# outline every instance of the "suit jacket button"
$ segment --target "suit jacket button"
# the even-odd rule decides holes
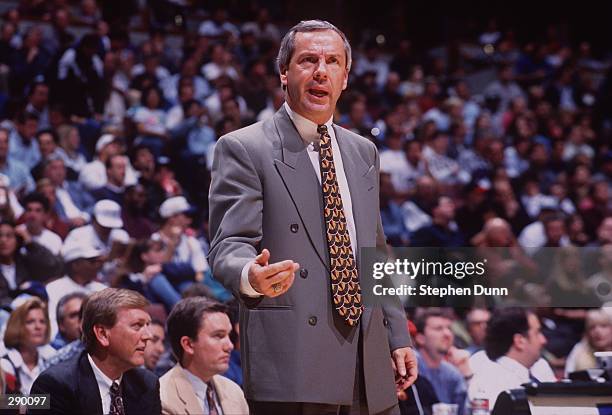
[[[308,323],[312,326],[315,326],[317,323],[317,317],[313,316],[312,316],[308,319]]]
[[[300,270],[300,277],[305,279],[306,277],[307,279],[308,274],[308,270],[304,268],[303,268],[301,269]]]
[[[290,227],[290,231],[293,233],[297,233],[299,228],[299,225],[297,224],[291,224]]]
[[[387,318],[384,318],[383,320],[383,324],[386,328],[387,327],[389,323]]]

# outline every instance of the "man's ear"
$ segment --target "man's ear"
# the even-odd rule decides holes
[[[513,341],[511,347],[515,347],[518,351],[522,351],[524,349],[525,337],[519,333],[515,333],[513,336]]]
[[[279,68],[280,70],[280,79],[281,85],[283,89],[286,89],[287,85],[287,67],[283,66]]]
[[[344,78],[343,83],[342,90],[344,90],[346,89],[348,84],[348,80],[349,70],[347,69],[345,69]]]
[[[102,325],[94,325],[93,328],[94,334],[99,344],[104,347],[108,347],[110,344],[110,334],[108,328]]]
[[[194,349],[192,343],[192,339],[187,336],[182,336],[180,339],[180,344],[184,351],[184,354],[193,355],[194,353]]]

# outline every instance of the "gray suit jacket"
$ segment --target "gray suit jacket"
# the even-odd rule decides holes
[[[210,193],[210,229],[211,237],[210,262],[214,275],[241,300],[241,346],[246,398],[259,401],[304,402],[350,405],[352,401],[360,329],[363,337],[363,366],[369,410],[375,413],[397,404],[389,350],[411,345],[404,312],[401,308],[365,308],[358,328],[351,328],[342,321],[332,305],[327,246],[324,227],[322,191],[303,141],[285,110],[281,108],[273,118],[231,133],[221,138],[216,145]],[[379,247],[385,243],[379,212],[378,152],[371,142],[345,129],[334,126],[351,194],[358,247]],[[271,251],[270,263],[291,258],[301,264],[294,283],[287,293],[275,298],[248,298],[240,294],[241,271],[264,247]]]

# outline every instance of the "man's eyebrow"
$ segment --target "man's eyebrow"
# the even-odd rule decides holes
[[[303,51],[295,55],[298,57],[317,56],[321,54],[320,52],[308,50],[309,51]],[[334,57],[339,57],[343,56],[343,53],[329,52],[324,52],[323,54],[327,57],[333,56]]]

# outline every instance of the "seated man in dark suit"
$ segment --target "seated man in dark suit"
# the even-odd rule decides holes
[[[42,373],[34,383],[31,390],[31,394],[50,394],[50,414],[109,414],[117,415],[140,414],[161,414],[161,408],[158,379],[154,374],[139,367],[144,364],[144,349],[151,336],[149,329],[151,318],[145,310],[149,303],[143,296],[131,290],[107,288],[92,295],[84,304],[82,325],[85,351],[71,359],[53,366]]]

